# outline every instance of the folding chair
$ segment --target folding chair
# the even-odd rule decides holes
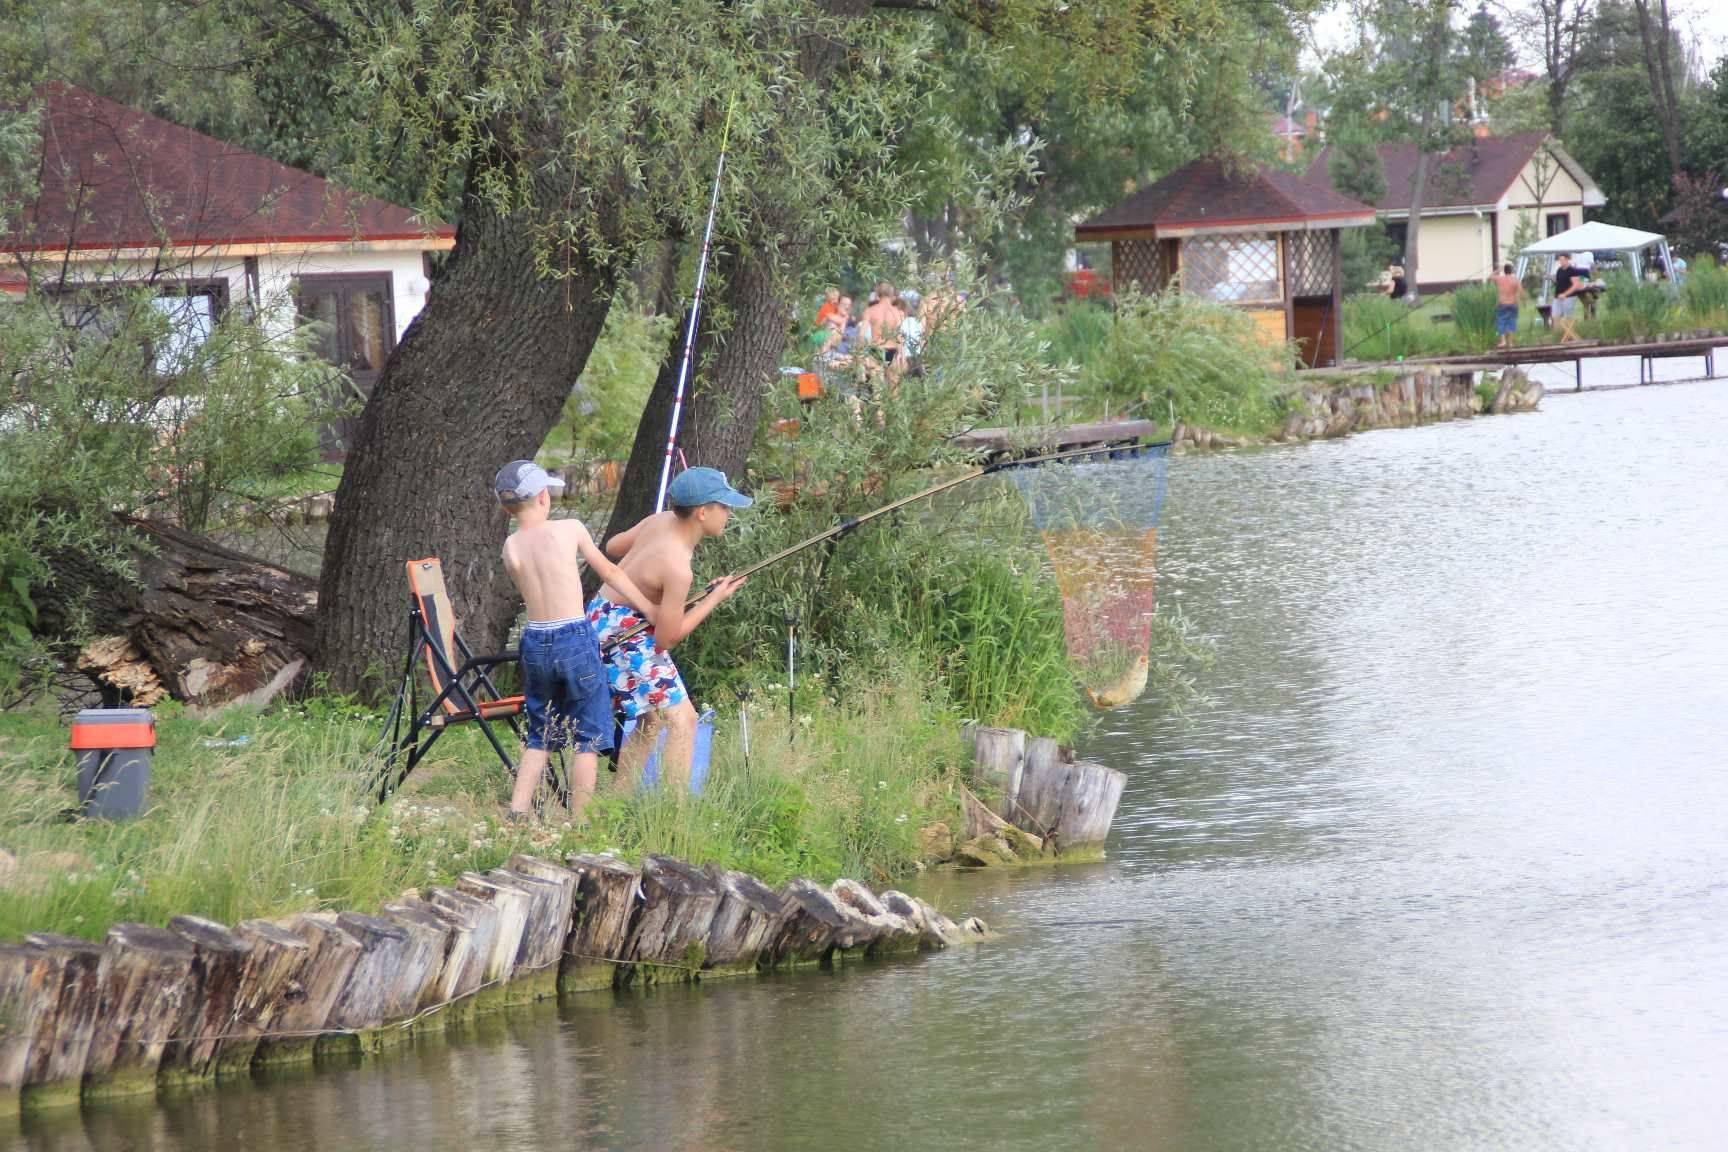
[[[476,657],[456,632],[454,611],[437,558],[408,561],[406,567],[412,602],[408,614],[409,646],[401,681],[378,744],[385,756],[376,781],[379,802],[400,786],[446,731],[455,725],[476,721],[507,771],[514,775],[515,765],[491,726],[503,719],[519,739],[522,735],[519,719],[524,707],[523,695],[503,696],[488,674],[492,668],[518,660],[516,651]],[[563,775],[557,765],[549,765],[550,781],[561,802],[567,802]],[[432,693],[422,708],[420,679],[415,666],[423,660]]]

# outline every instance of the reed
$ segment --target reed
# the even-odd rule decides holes
[[[1472,284],[1458,287],[1452,294],[1450,309],[1457,336],[1465,351],[1478,351],[1492,348],[1497,338],[1495,324],[1498,301],[1496,289],[1490,284]]]

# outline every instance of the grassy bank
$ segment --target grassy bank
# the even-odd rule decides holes
[[[683,800],[662,791],[601,798],[583,828],[552,819],[529,830],[501,826],[508,779],[475,733],[453,732],[396,798],[380,810],[368,805],[362,781],[377,722],[370,714],[322,701],[267,716],[238,710],[207,719],[161,707],[149,813],[122,824],[68,820],[76,796],[66,729],[50,711],[0,715],[0,842],[15,859],[0,886],[0,940],[50,930],[99,939],[109,923],[128,919],[160,923],[172,914],[196,913],[225,923],[298,911],[372,907],[410,887],[449,881],[464,870],[494,867],[518,850],[556,858],[572,851],[610,851],[630,860],[655,851],[746,870],[773,884],[798,874],[826,881],[845,874],[876,884],[913,872],[921,860],[919,829],[957,812],[958,737],[954,720],[914,678],[901,678],[849,710],[817,699],[790,721],[779,701],[758,697],[750,703],[751,754],[746,764],[735,709],[723,719],[715,741],[712,783],[701,797]]]

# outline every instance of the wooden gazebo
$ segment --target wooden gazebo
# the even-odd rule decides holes
[[[1114,285],[1152,292],[1174,286],[1248,311],[1271,340],[1295,342],[1306,367],[1328,366],[1337,362],[1342,296],[1339,230],[1374,224],[1376,210],[1295,174],[1263,166],[1234,170],[1218,159],[1206,159],[1185,166],[1076,227],[1076,241],[1111,243]]]

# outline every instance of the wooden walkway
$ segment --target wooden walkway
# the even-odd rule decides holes
[[[1638,358],[1640,362],[1640,385],[1655,383],[1655,360],[1702,357],[1705,361],[1705,379],[1715,379],[1714,354],[1717,349],[1728,348],[1728,335],[1633,344],[1614,344],[1595,341],[1496,350],[1482,354],[1408,359],[1399,363],[1451,367],[1461,370],[1493,370],[1501,367],[1573,363],[1576,391],[1582,391],[1582,363],[1587,360],[1614,358]],[[1383,362],[1375,367],[1390,366]]]
[[[951,442],[961,447],[982,451],[992,458],[1016,453],[1061,451],[1088,447],[1130,444],[1153,438],[1158,434],[1159,427],[1155,422],[1146,420],[1120,420],[1076,424],[974,429],[952,437]]]

